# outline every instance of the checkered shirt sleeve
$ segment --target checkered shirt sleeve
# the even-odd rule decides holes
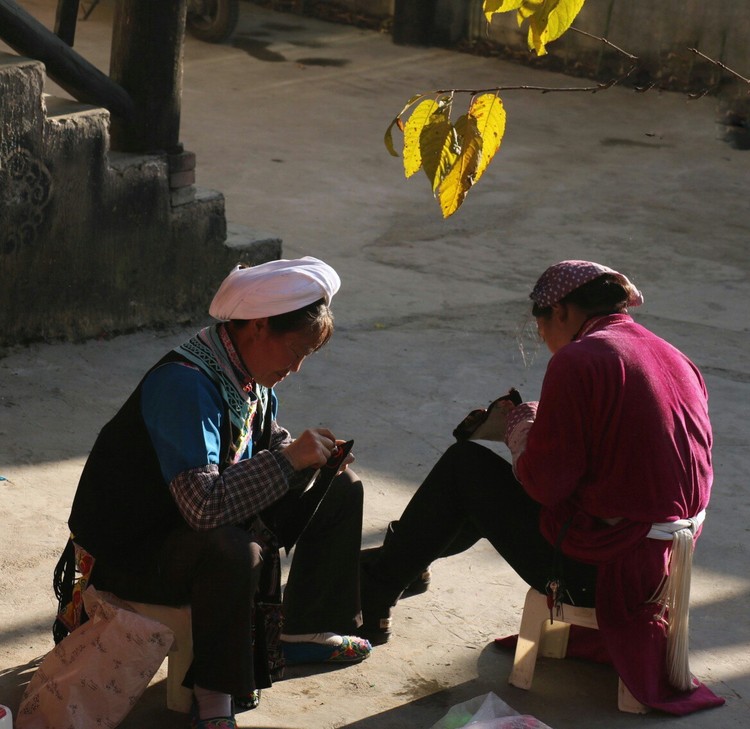
[[[252,456],[229,466],[220,474],[218,464],[210,464],[186,470],[178,474],[169,485],[170,491],[183,517],[192,529],[202,531],[225,525],[239,524],[256,515],[285,495],[292,488],[299,488],[311,478],[310,468],[297,473],[280,451],[293,441],[288,431],[273,423],[269,450],[262,450]]]

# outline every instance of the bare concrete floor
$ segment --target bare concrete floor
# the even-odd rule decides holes
[[[440,88],[528,84],[563,85],[578,81],[489,59],[438,50],[394,46],[386,35],[275,12],[245,2],[235,41],[218,47],[187,39],[181,139],[198,157],[198,185],[225,193],[229,220],[281,236],[285,256],[318,255],[339,269],[344,284],[335,302],[338,329],[333,341],[280,388],[280,422],[294,431],[324,423],[342,438],[355,438],[356,467],[366,485],[364,545],[374,545],[451,439],[452,427],[466,412],[516,385],[528,400],[537,398],[548,354],[526,340],[530,363],[520,357],[517,333],[527,322],[529,288],[547,265],[565,258],[590,258],[624,271],[644,290],[646,303],[635,317],[685,351],[704,372],[710,391],[716,443],[714,499],[695,557],[691,619],[692,670],[728,702],[720,709],[681,718],[622,715],[616,709],[617,678],[611,668],[574,661],[539,660],[533,688],[528,693],[507,685],[512,656],[493,649],[492,638],[516,632],[526,587],[486,543],[437,565],[431,591],[401,602],[395,612],[395,638],[360,665],[343,669],[297,668],[263,695],[260,709],[239,716],[239,726],[281,729],[427,729],[455,703],[493,690],[519,712],[531,713],[555,729],[649,727],[737,729],[750,726],[750,648],[748,546],[750,435],[746,414],[750,384],[748,333],[749,156],[716,140],[714,101],[658,92],[639,94],[616,88],[596,95],[507,92],[508,130],[501,151],[456,216],[444,222],[422,175],[408,181],[381,141],[387,125],[411,95]],[[16,709],[32,671],[52,645],[50,627],[55,612],[50,575],[67,535],[65,522],[80,471],[96,434],[152,363],[193,329],[174,329],[77,344],[49,344],[15,349],[0,361],[0,528],[0,702]],[[186,717],[166,711],[162,671],[122,726],[128,729],[187,726]],[[111,0],[105,0],[78,29],[77,49],[107,70]],[[22,4],[52,26],[55,0],[28,0]]]

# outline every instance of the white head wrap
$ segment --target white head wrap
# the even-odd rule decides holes
[[[323,298],[328,305],[340,286],[340,278],[334,269],[317,258],[306,256],[299,259],[281,259],[246,268],[236,266],[224,280],[217,291],[209,308],[209,315],[220,320],[239,319],[243,320],[256,319],[295,311]]]

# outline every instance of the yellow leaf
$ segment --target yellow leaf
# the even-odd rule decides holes
[[[421,169],[423,163],[420,146],[420,137],[425,126],[433,114],[442,108],[440,102],[433,100],[425,100],[415,107],[404,128],[404,168],[407,179]]]
[[[585,3],[585,0],[559,0],[551,9],[547,17],[547,31],[549,36],[548,42],[556,40],[566,32],[577,16]]]
[[[476,171],[481,161],[482,152],[481,148],[482,142],[481,137],[476,129],[474,120],[470,116],[465,125],[465,132],[461,152],[456,162],[437,189],[437,195],[444,218],[448,218],[459,208],[475,180]]]
[[[474,98],[469,109],[469,115],[475,119],[478,133],[482,141],[481,149],[482,151],[481,160],[474,177],[474,184],[478,181],[500,147],[505,132],[506,122],[506,113],[501,99],[494,94],[487,93]]]
[[[535,5],[534,9],[529,18],[528,44],[530,49],[534,49],[539,56],[547,54],[546,44],[559,38],[570,26],[584,4],[585,0],[542,0],[541,4],[538,0],[526,0],[525,5]]]
[[[414,104],[414,103],[425,96],[420,93],[413,96],[409,99],[401,111],[396,117],[400,119],[404,113],[408,110],[408,108]]]
[[[535,50],[539,56],[547,54],[546,44],[555,40],[566,32],[581,9],[586,0],[484,0],[483,10],[488,23],[494,14],[516,10],[519,28],[524,22],[529,21],[527,42],[530,50]]]
[[[417,101],[422,98],[423,98],[424,94],[416,94],[409,99],[403,108],[389,126],[384,136],[384,142],[387,149],[390,154],[395,157],[399,157],[396,151],[393,143],[392,130],[395,124],[403,133],[404,129],[404,123],[401,116]]]
[[[523,4],[524,0],[484,0],[483,5],[483,12],[488,23],[490,23],[494,14],[516,10]]]
[[[395,149],[393,142],[392,133],[393,127],[399,124],[400,120],[397,116],[391,123],[386,131],[384,138],[384,142],[387,149],[391,156],[397,157],[399,156]]]
[[[430,181],[433,193],[453,166],[460,152],[460,148],[455,130],[447,115],[441,114],[434,114],[427,125],[423,129],[420,139],[420,147],[424,171]]]

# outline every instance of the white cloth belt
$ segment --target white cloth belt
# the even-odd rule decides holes
[[[672,522],[654,523],[647,536],[649,538],[668,541],[673,540],[674,533],[680,530],[689,528],[694,537],[698,529],[704,521],[706,516],[705,508],[693,517],[677,520]]]
[[[653,619],[667,623],[667,663],[669,680],[672,685],[682,691],[692,690],[698,685],[690,672],[689,661],[688,629],[690,590],[693,551],[696,532],[705,519],[707,513],[703,510],[693,517],[665,523],[654,523],[647,538],[672,541],[667,574],[660,588],[650,601],[662,606]]]

